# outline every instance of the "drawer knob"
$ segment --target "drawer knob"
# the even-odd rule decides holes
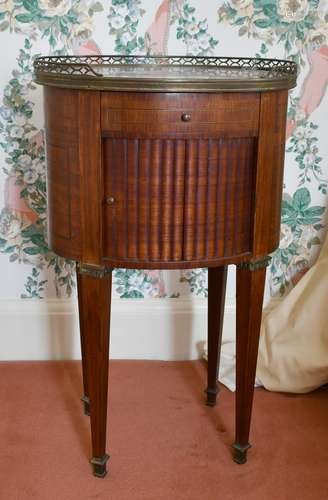
[[[181,116],[181,120],[184,122],[190,122],[191,120],[191,115],[188,113],[183,113]]]
[[[115,198],[112,196],[110,196],[106,198],[106,203],[109,205],[113,205],[115,202]]]

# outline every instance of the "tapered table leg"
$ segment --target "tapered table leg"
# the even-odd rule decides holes
[[[86,340],[85,337],[85,330],[84,332],[85,323],[83,320],[83,313],[82,298],[81,294],[82,290],[82,285],[81,274],[77,271],[77,286],[79,302],[79,317],[80,339],[81,345],[82,363],[83,385],[83,395],[80,400],[83,402],[84,412],[85,415],[90,416],[90,405],[88,383],[88,378],[86,358],[85,345]],[[78,262],[77,264],[77,268],[78,270]]]
[[[111,299],[111,270],[95,266],[79,265],[78,291],[79,304],[80,324],[82,336],[82,344],[83,366],[90,405],[90,410],[92,445],[92,456],[91,460],[94,470],[94,475],[101,477],[106,476],[106,463],[109,457],[106,453],[106,433],[107,411],[108,376],[109,342],[110,313]]]
[[[255,378],[258,352],[259,336],[260,332],[263,298],[265,282],[266,267],[270,259],[265,258],[259,261],[250,263],[245,263],[237,265],[237,281],[236,285],[237,293],[237,307],[236,330],[237,343],[236,350],[236,438],[233,446],[234,452],[234,461],[240,464],[247,462],[247,451],[250,447],[249,441],[249,437]]]
[[[224,314],[226,287],[227,273],[228,266],[208,268],[208,383],[206,391],[207,395],[206,404],[209,406],[215,406],[218,392],[218,375],[220,359],[221,345]]]

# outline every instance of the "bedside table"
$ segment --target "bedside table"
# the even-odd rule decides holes
[[[217,381],[224,307],[227,265],[237,265],[237,328],[236,429],[233,457],[237,463],[245,463],[249,442],[249,436],[266,267],[269,261],[268,255],[277,248],[279,241],[288,88],[295,87],[297,70],[294,62],[264,59],[208,57],[93,56],[39,57],[34,64],[36,82],[44,86],[48,180],[49,240],[51,249],[59,255],[78,262],[78,291],[84,387],[83,401],[86,414],[90,414],[92,438],[92,462],[95,476],[106,475],[106,448],[107,393],[111,288],[111,276],[113,268],[178,269],[208,267],[208,377],[206,404],[215,406],[218,390]]]

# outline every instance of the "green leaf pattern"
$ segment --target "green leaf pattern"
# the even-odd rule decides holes
[[[301,92],[298,87],[293,93],[290,99],[288,115],[296,124],[286,146],[288,165],[294,169],[293,177],[298,179],[298,187],[292,196],[285,192],[282,213],[281,242],[279,250],[274,253],[271,266],[270,285],[272,295],[286,293],[309,267],[317,255],[324,227],[323,221],[325,206],[311,206],[311,195],[316,187],[321,195],[326,195],[328,182],[327,168],[323,166],[323,158],[319,151],[318,125],[307,117],[299,104],[299,97],[294,94]],[[308,63],[308,52],[328,43],[328,6],[326,0],[233,0],[223,2],[218,11],[218,21],[237,29],[240,37],[252,38],[260,43],[257,57],[268,57],[270,48],[276,46],[282,48],[284,57],[295,60],[304,69]],[[298,209],[297,203],[301,198],[306,205],[305,213]]]
[[[30,40],[36,41],[40,38],[47,40],[50,46],[50,50],[58,52],[76,47],[90,38],[95,28],[93,21],[94,14],[103,10],[102,2],[91,0],[8,0],[0,2],[0,17],[2,12],[3,16],[2,27],[0,24],[0,30],[9,29],[14,32],[28,35]]]
[[[45,54],[45,43],[49,54],[75,54],[83,44],[97,37],[98,27],[107,26],[108,39],[97,41],[104,53],[113,52],[107,48],[113,44],[115,53],[122,54],[152,53],[145,20],[148,12],[155,5],[147,0],[112,0],[108,2],[92,0],[0,0],[0,37],[5,31],[21,41],[16,63],[9,80],[3,89],[0,107],[0,146],[5,159],[1,166],[7,182],[19,190],[22,200],[34,216],[33,220],[18,213],[7,205],[0,210],[0,252],[8,256],[9,263],[29,266],[30,272],[23,286],[22,298],[40,298],[48,295],[50,287],[58,295],[71,295],[75,285],[75,268],[74,264],[53,254],[47,247],[45,156],[42,130],[35,123],[35,87],[32,82],[31,68],[33,59],[41,49]],[[230,27],[238,45],[251,39],[248,56],[254,55],[254,41],[257,45],[256,54],[260,57],[269,57],[277,47],[287,57],[296,60],[305,71],[308,65],[308,52],[328,43],[328,10],[326,0],[242,0],[218,1],[215,7],[199,0],[170,0],[167,30],[171,42],[184,47],[184,54],[207,55],[224,52],[223,40],[220,36],[221,26]],[[282,208],[281,245],[273,255],[270,277],[271,292],[283,294],[291,288],[297,280],[311,265],[319,250],[324,230],[325,209],[323,200],[328,186],[327,159],[321,151],[317,118],[306,116],[299,105],[299,88],[290,96],[289,117],[294,120],[295,126],[287,143],[287,167]],[[164,276],[162,272],[119,269],[114,272],[113,280],[116,296],[123,298],[167,297]],[[170,297],[178,297],[182,288],[198,297],[207,297],[207,274],[205,268],[176,272],[180,283]],[[156,0],[156,11],[164,2]],[[48,280],[44,278],[44,271],[48,270]]]
[[[223,3],[218,10],[219,21],[237,27],[239,36],[245,36],[263,41],[263,48],[277,44],[281,45],[284,49],[285,55],[302,65],[306,65],[306,54],[308,50],[327,43],[328,37],[328,13],[326,0],[233,0]]]
[[[210,55],[218,44],[218,40],[209,33],[207,17],[199,20],[196,14],[196,8],[191,5],[187,0],[183,4],[181,8],[178,2],[174,1],[172,3],[170,23],[177,25],[176,32],[176,36],[178,40],[182,40],[186,47],[186,55],[197,55],[199,56]]]
[[[142,1],[138,0],[112,0],[108,17],[109,29],[109,34],[115,36],[115,52],[119,54],[126,54],[126,55],[142,53],[145,51],[147,37],[138,33],[139,24],[141,17],[145,14],[145,10],[140,7]],[[151,50],[147,50],[148,54]]]

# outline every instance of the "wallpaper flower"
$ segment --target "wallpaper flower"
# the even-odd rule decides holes
[[[299,85],[290,95],[287,128],[286,161],[280,247],[273,255],[269,277],[272,294],[284,294],[300,279],[316,258],[325,233],[326,199],[328,180],[328,154],[326,136],[327,101],[325,97],[328,79],[328,0],[238,0],[205,2],[198,0],[111,0],[0,0],[0,45],[8,57],[0,59],[1,73],[8,76],[0,85],[0,160],[1,166],[0,189],[3,193],[3,205],[0,209],[0,265],[21,266],[21,280],[17,284],[17,294],[24,298],[35,298],[72,295],[75,284],[75,264],[53,254],[47,247],[45,156],[40,90],[33,84],[31,71],[33,59],[37,54],[86,54],[109,53],[129,54],[146,53],[154,54],[235,55],[286,57],[297,61],[300,66]],[[114,272],[114,293],[121,298],[177,297],[191,293],[199,297],[208,295],[206,269],[182,271],[148,271],[119,269]]]

